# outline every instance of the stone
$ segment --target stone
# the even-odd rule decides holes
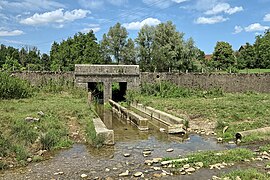
[[[126,157],[130,157],[131,154],[127,153],[124,153],[123,156]]]
[[[166,132],[166,129],[162,128],[160,128],[160,132]]]
[[[242,179],[238,176],[236,176],[235,180],[240,180]]]
[[[85,174],[81,174],[81,176],[79,177],[83,178],[87,178],[89,176]]]
[[[113,180],[113,178],[111,177],[106,177],[105,180]]]
[[[229,141],[228,144],[235,144],[234,141]]]
[[[189,168],[185,170],[187,173],[192,173],[196,171],[196,169],[192,167]]]
[[[157,178],[161,178],[162,176],[162,174],[153,174],[153,177]]]
[[[105,172],[109,172],[110,170],[111,169],[107,168],[106,167]]]
[[[229,127],[227,126],[226,125],[223,129],[223,134],[226,132]]]
[[[218,138],[217,139],[218,142],[222,142],[223,140],[224,139],[220,137]]]
[[[182,167],[185,169],[191,168],[190,167],[190,165],[188,164],[186,164]]]
[[[204,164],[202,163],[204,162],[199,162],[195,163],[195,165],[201,168],[202,168]]]
[[[63,175],[65,173],[61,171],[59,172],[54,173],[54,175]]]
[[[153,158],[153,163],[157,163],[161,161],[162,161],[163,158]]]
[[[45,114],[43,111],[39,111],[37,114],[42,117],[46,115]]]
[[[153,161],[151,160],[145,160],[145,164],[149,165],[149,166],[153,164]]]
[[[30,162],[28,163],[32,162],[32,158],[28,157],[30,158],[27,158],[27,162]]]
[[[157,171],[161,170],[161,167],[153,167],[154,170]]]
[[[25,121],[30,122],[39,122],[41,120],[39,118],[27,117],[26,116]]]
[[[186,175],[186,174],[185,170],[184,172],[179,173],[182,175]]]
[[[169,149],[167,149],[166,152],[173,152],[175,150],[171,148]]]
[[[125,177],[129,175],[129,171],[127,169],[126,171],[120,174],[119,173],[119,177]]]
[[[140,177],[144,174],[141,172],[137,172],[132,175],[135,177]]]
[[[45,150],[39,150],[37,153],[37,155],[41,156],[47,151]]]
[[[238,138],[236,141],[237,144],[240,144],[241,142],[240,138],[239,140]]]
[[[143,155],[147,155],[147,156],[151,154],[153,152],[149,150],[146,151],[143,151]]]
[[[266,159],[269,160],[270,158],[269,156],[263,155],[261,157],[262,159]]]
[[[221,178],[217,176],[212,176],[212,180],[221,180]]]

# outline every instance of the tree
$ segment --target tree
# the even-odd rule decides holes
[[[128,65],[136,64],[136,56],[135,45],[132,39],[130,38],[129,38],[126,45],[124,46],[122,54],[123,60],[122,58],[122,63]]]
[[[241,47],[238,53],[237,54],[237,65],[238,69],[250,68],[251,69],[256,67],[256,59],[254,46],[250,45],[252,44],[246,43],[246,45]]]
[[[232,49],[232,47],[229,43],[225,42],[217,42],[217,44],[216,44],[212,59],[214,63],[215,68],[219,69],[220,70],[224,70],[228,68],[233,66],[235,64],[235,60],[234,53]]]
[[[144,25],[141,29],[138,34],[138,36],[135,40],[136,43],[138,47],[138,59],[140,67],[142,70],[143,71],[153,71],[154,69],[152,52],[153,50],[153,45],[155,28],[156,27],[152,26]]]
[[[265,30],[267,31],[263,34],[265,35],[260,35],[256,37],[256,40],[254,44],[256,56],[256,60],[257,68],[270,68],[270,28],[269,30]]]
[[[177,32],[175,25],[173,25],[171,21],[167,21],[169,22],[158,24],[155,29],[155,33],[153,45],[153,57],[155,68],[159,71],[165,71],[169,72],[177,67],[177,63],[181,58],[181,54],[183,47],[183,41],[184,43],[183,36],[185,34]]]
[[[118,23],[113,26],[114,27],[110,27],[109,31],[106,37],[107,37],[106,41],[108,41],[108,45],[109,49],[110,52],[117,64],[122,63],[123,59],[122,54],[123,54],[123,50],[126,44],[126,40],[128,35],[126,28],[122,27],[120,23]]]
[[[111,63],[112,61],[110,51],[109,42],[106,34],[103,34],[102,42],[101,40],[100,43],[100,49],[102,58],[102,62],[105,64]]]

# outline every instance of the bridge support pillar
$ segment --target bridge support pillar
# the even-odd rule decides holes
[[[110,100],[108,99],[112,99],[112,83],[110,82],[104,82],[104,93],[103,91],[104,95],[104,103],[106,103]]]

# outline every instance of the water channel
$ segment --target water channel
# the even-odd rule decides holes
[[[233,145],[223,144],[218,144],[214,137],[204,137],[194,134],[190,134],[183,137],[176,135],[169,135],[159,130],[159,128],[150,123],[148,131],[139,131],[135,125],[129,123],[124,119],[120,118],[109,110],[105,110],[99,107],[97,110],[101,118],[109,129],[113,129],[115,136],[115,145],[98,148],[89,147],[83,144],[74,144],[72,148],[58,152],[49,160],[36,163],[32,163],[25,168],[15,170],[7,171],[0,175],[0,179],[81,179],[80,174],[86,174],[89,179],[101,178],[105,179],[109,177],[113,179],[119,179],[118,175],[126,170],[130,170],[130,176],[126,178],[128,179],[132,178],[132,173],[139,171],[144,173],[145,178],[152,179],[155,172],[148,166],[144,164],[145,160],[161,157],[179,157],[191,152],[207,150],[221,150],[233,148]],[[142,151],[148,149],[152,151],[151,155],[148,157],[144,157]],[[174,152],[166,152],[168,148],[172,148]],[[124,157],[123,153],[129,153],[130,157]],[[203,179],[201,175],[197,175],[197,178]],[[177,178],[170,175],[169,179]],[[186,179],[190,179],[191,176],[186,176]],[[209,173],[207,170],[205,173]],[[194,178],[196,179],[196,174]]]

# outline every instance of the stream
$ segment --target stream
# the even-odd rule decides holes
[[[175,158],[180,157],[192,152],[208,150],[223,150],[232,148],[236,145],[222,144],[218,144],[214,137],[204,137],[194,134],[190,134],[183,137],[175,135],[169,135],[163,132],[160,132],[159,128],[149,124],[149,131],[139,131],[136,126],[129,123],[125,119],[120,119],[110,111],[98,111],[102,119],[108,128],[114,130],[115,140],[115,145],[99,148],[95,148],[82,144],[74,144],[72,148],[59,151],[48,160],[36,163],[32,163],[25,167],[17,169],[6,170],[0,174],[0,179],[10,180],[11,179],[81,179],[81,175],[84,174],[90,179],[125,179],[118,176],[121,173],[129,169],[130,175],[126,179],[132,179],[132,174],[139,171],[144,173],[144,178],[153,179],[153,175],[156,173],[161,173],[162,171],[156,171],[144,164],[145,160],[156,158],[173,157]],[[191,175],[181,176],[181,179],[208,179],[212,177],[208,170],[203,169]],[[152,153],[147,157],[142,156],[145,149],[151,150]],[[176,176],[168,176],[164,179],[180,179]],[[128,157],[124,157],[125,152],[131,155]],[[173,149],[173,152],[167,152],[167,149]]]

